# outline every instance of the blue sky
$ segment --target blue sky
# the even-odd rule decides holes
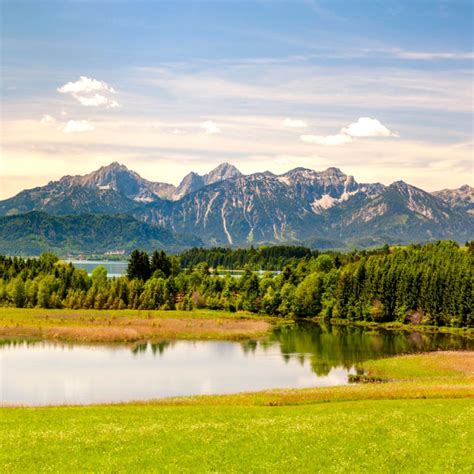
[[[82,174],[116,159],[150,179],[176,183],[189,169],[205,172],[222,161],[231,161],[245,172],[269,169],[278,173],[299,165],[316,169],[337,166],[361,181],[390,182],[398,178],[430,190],[472,182],[472,78],[473,6],[471,1],[373,1],[369,0],[297,1],[91,1],[83,0],[41,1],[1,0],[1,13],[2,175],[1,198],[65,174]]]

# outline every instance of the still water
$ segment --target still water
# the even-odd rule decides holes
[[[452,335],[386,332],[368,332],[358,328],[320,326],[313,324],[277,330],[265,341],[228,342],[206,341],[181,341],[128,345],[89,345],[24,341],[2,341],[0,348],[0,404],[46,405],[51,404],[80,404],[137,400],[174,396],[228,393],[276,388],[294,388],[344,385],[348,383],[348,375],[361,368],[365,360],[409,352],[444,349],[472,349],[472,342]]]
[[[77,268],[86,270],[89,276],[95,268],[102,265],[106,270],[109,278],[122,276],[126,274],[128,263],[128,261],[118,261],[96,260],[66,260],[71,263]],[[218,274],[223,277],[229,275],[237,279],[241,277],[244,272],[243,270],[218,270]],[[261,276],[266,272],[262,270],[253,271],[258,275]],[[279,271],[272,271],[269,273],[279,274]]]
[[[67,260],[70,262],[77,268],[86,270],[89,276],[95,268],[99,266],[103,266],[107,270],[108,278],[124,276],[126,273],[128,262],[126,261],[111,261],[89,260]]]

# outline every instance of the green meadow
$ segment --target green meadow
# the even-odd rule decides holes
[[[474,435],[474,404],[471,399],[455,400],[386,400],[328,403],[306,406],[219,406],[108,406],[3,410],[1,420],[2,432],[0,461],[5,472],[34,472],[38,471],[61,472],[141,472],[145,471],[168,472],[286,472],[290,471],[307,472],[472,472],[473,463],[472,442]]]
[[[0,412],[0,462],[4,472],[263,472],[445,472],[467,473],[473,471],[474,407],[473,352],[441,352],[390,358],[366,363],[368,374],[381,376],[388,382],[321,389],[277,390],[248,394],[180,398],[116,405],[27,408],[3,408]]]

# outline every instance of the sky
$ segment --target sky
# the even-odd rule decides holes
[[[43,185],[66,174],[84,174],[116,160],[150,180],[176,184],[191,170],[204,173],[226,160],[245,173],[269,170],[278,174],[300,166],[320,171],[334,165],[361,182],[380,182],[387,184],[400,179],[429,191],[473,183],[473,3],[469,0],[213,0],[135,1],[115,0],[0,0],[1,33],[0,58],[0,199],[8,198],[23,189]]]

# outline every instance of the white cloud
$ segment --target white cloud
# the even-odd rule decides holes
[[[45,124],[55,123],[56,122],[55,118],[48,114],[44,114],[40,120],[40,123]]]
[[[60,129],[65,133],[77,133],[90,131],[94,130],[94,128],[93,124],[86,120],[70,120]]]
[[[333,146],[341,145],[352,142],[352,137],[349,135],[341,133],[342,134],[330,135],[326,136],[314,135],[301,135],[300,139],[305,142],[308,143],[324,145]]]
[[[302,120],[286,118],[283,122],[283,124],[285,127],[292,128],[305,128],[308,126],[306,122]]]
[[[413,51],[409,51],[398,49],[394,49],[389,51],[396,57],[404,59],[423,60],[470,60],[474,59],[474,53],[470,52],[439,52]]]
[[[215,122],[208,120],[210,121],[206,121],[201,124],[201,128],[203,129],[206,134],[216,134],[221,133],[221,129],[219,128]]]
[[[109,99],[106,97],[100,94],[96,94],[94,95],[89,97],[85,96],[80,96],[78,95],[74,97],[83,105],[86,106],[100,106],[104,105],[105,107],[109,103]]]
[[[114,94],[116,93],[115,89],[105,82],[84,76],[80,76],[79,80],[72,82],[68,82],[56,90],[63,94],[68,94],[75,98],[80,103],[85,106],[89,106],[96,107],[103,106],[107,108],[116,108],[120,105],[117,101],[110,98],[103,94]]]
[[[338,134],[325,136],[317,135],[301,135],[300,139],[307,143],[334,146],[346,144],[352,142],[354,138],[383,137],[398,137],[399,135],[391,131],[378,120],[367,117],[360,117],[357,121],[350,124],[346,127],[343,127]]]
[[[379,121],[368,117],[360,117],[357,122],[351,123],[348,127],[341,129],[341,133],[349,135],[353,137],[393,137],[398,135],[392,132]]]
[[[71,82],[67,83],[58,89],[58,92],[63,93],[77,94],[97,92],[98,91],[108,91],[115,94],[115,90],[111,87],[105,82],[84,76],[80,76],[79,81]]]

